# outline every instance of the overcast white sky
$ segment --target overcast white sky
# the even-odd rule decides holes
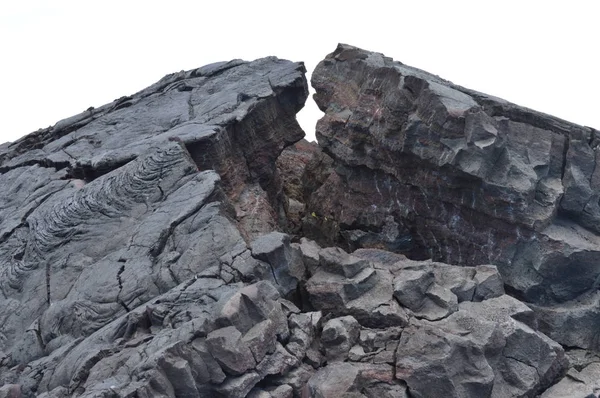
[[[2,0],[0,6],[0,142],[9,141],[87,109],[135,92],[153,83],[168,73],[195,68],[208,63],[236,58],[251,60],[269,55],[305,62],[310,74],[317,63],[341,42],[380,52],[405,63],[439,75],[458,84],[578,123],[600,129],[600,64],[597,1],[417,1],[270,1],[197,1],[175,0],[164,1],[112,0],[97,1],[77,0]],[[314,124],[321,114],[310,99],[298,118],[309,137],[314,136]]]

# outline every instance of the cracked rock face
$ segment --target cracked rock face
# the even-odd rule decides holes
[[[270,265],[252,257],[247,242],[285,223],[283,187],[275,163],[282,149],[304,137],[294,117],[308,95],[303,65],[270,57],[252,62],[230,61],[168,76],[143,91],[64,120],[0,148],[0,183],[4,187],[0,202],[0,340],[1,382],[17,384],[24,396],[65,387],[70,395],[89,390],[89,373],[98,361],[114,349],[110,343],[94,350],[87,338],[123,316],[128,316],[123,332],[129,340],[138,328],[151,330],[154,325],[174,325],[194,319],[198,327],[207,322],[201,311],[185,305],[184,314],[169,313],[169,308],[162,306],[140,312],[140,307],[180,286],[186,286],[203,271],[214,286],[257,281],[271,274]],[[126,357],[104,366],[97,381],[110,374]],[[180,362],[173,362],[166,374],[179,374]],[[178,345],[165,358],[190,351]],[[25,376],[22,368],[32,363],[38,364]],[[218,302],[222,289],[217,294],[203,300]],[[134,309],[141,313],[131,320]],[[197,377],[193,363],[190,371]]]
[[[581,311],[574,317],[584,322],[600,322],[596,309],[579,307],[579,301],[598,302],[597,289],[600,272],[599,185],[597,164],[599,131],[566,122],[453,84],[429,73],[407,66],[379,54],[341,45],[318,65],[312,77],[316,102],[326,115],[317,124],[317,137],[324,152],[333,159],[332,169],[317,165],[310,171],[313,175],[329,174],[307,198],[306,233],[321,243],[340,245],[349,250],[365,247],[384,248],[417,259],[429,258],[451,264],[468,265],[495,264],[508,288],[519,298],[536,305],[546,333],[564,344],[599,350],[597,339],[577,328],[567,331],[568,316],[559,313],[578,307]]]
[[[141,92],[86,111],[0,148],[0,393],[0,397],[241,397],[262,398],[531,397],[598,396],[599,357],[597,353],[598,297],[595,292],[595,260],[594,160],[595,132],[467,90],[382,56],[342,45],[322,62],[313,78],[319,104],[327,113],[318,128],[321,149],[305,140],[295,118],[308,94],[303,65],[270,57],[251,62],[236,60],[170,75]]]

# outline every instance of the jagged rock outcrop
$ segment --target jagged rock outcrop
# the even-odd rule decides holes
[[[507,240],[512,230],[501,228],[488,250],[499,255],[489,259],[485,253],[456,258],[440,243],[432,247],[420,234],[429,226],[434,240],[444,206],[461,207],[430,187],[432,175],[449,183],[473,183],[484,191],[486,201],[532,200],[520,179],[516,189],[510,174],[490,192],[486,184],[455,170],[449,155],[445,165],[421,163],[416,155],[407,160],[374,144],[382,131],[358,126],[365,120],[350,117],[370,111],[363,99],[391,101],[381,113],[380,127],[403,113],[392,106],[396,92],[383,90],[397,67],[379,55],[343,46],[326,59],[315,76],[318,101],[328,112],[319,125],[321,148],[301,140],[303,133],[294,118],[308,96],[303,64],[271,58],[220,63],[168,76],[141,92],[60,122],[0,148],[0,324],[0,397],[249,397],[254,398],[413,397],[553,397],[596,394],[599,356],[594,353],[596,297],[584,274],[570,282],[543,274],[579,252],[558,252],[562,247],[579,247],[569,234],[561,246],[539,238],[564,218],[559,197],[528,212],[525,205],[512,220],[503,206],[496,217],[483,212],[484,202],[455,215],[457,226],[486,219],[468,231],[455,230],[450,247],[462,247],[470,236],[491,225],[511,225],[520,233]],[[461,116],[449,84],[440,81],[443,102],[431,91],[416,116],[430,114],[437,134],[457,134]],[[552,162],[540,192],[563,184],[570,211],[583,196],[573,154],[572,179],[553,180],[555,158],[543,156],[530,135],[531,158]],[[500,259],[515,241],[541,274],[535,295],[511,280],[521,271],[526,284],[532,263],[512,262],[513,272]],[[491,144],[513,161],[523,141],[513,142],[498,121],[493,125],[501,142]],[[394,167],[410,165],[411,178],[424,178],[419,199]],[[435,134],[416,126],[408,135],[425,147],[434,142]],[[420,71],[423,82],[403,74],[426,94],[429,76]],[[334,62],[348,63],[335,68],[344,75],[326,77],[324,70]],[[547,128],[563,128],[565,123],[537,115]],[[345,129],[334,130],[341,113],[348,115]],[[402,192],[389,207],[381,209],[383,199]],[[577,220],[584,227],[593,215],[580,213]],[[472,121],[470,136],[486,134]],[[446,125],[437,119],[452,104]],[[504,104],[511,116],[526,111]],[[555,249],[554,263],[534,255],[548,255]],[[573,331],[563,326],[571,322],[583,327]],[[480,101],[492,101],[483,95],[470,93]],[[527,224],[534,219],[548,225]]]
[[[0,183],[3,187],[0,215],[0,382],[21,384],[25,396],[62,386],[74,394],[84,386],[92,366],[113,348],[114,334],[100,349],[86,339],[126,313],[128,317],[159,295],[173,294],[175,286],[186,286],[203,271],[216,269],[213,283],[246,282],[274,278],[269,265],[252,257],[248,243],[261,234],[277,229],[285,220],[282,184],[274,163],[283,148],[304,137],[294,115],[302,108],[307,95],[304,65],[267,57],[253,62],[233,61],[170,75],[143,91],[73,117],[0,148]],[[150,329],[155,321],[162,325],[167,308],[156,320],[137,320]],[[194,318],[191,304],[184,307],[186,322]],[[197,299],[217,301],[218,294],[211,299],[203,293]],[[132,321],[127,333],[134,333],[138,325]],[[114,370],[107,365],[102,377]],[[168,318],[169,326],[180,321]]]
[[[600,190],[597,167],[599,134],[596,130],[566,122],[456,85],[423,71],[402,64],[380,55],[342,44],[318,65],[312,77],[316,102],[326,115],[317,124],[317,137],[324,152],[333,159],[333,170],[319,188],[306,199],[305,232],[322,243],[337,244],[350,250],[362,247],[378,247],[405,254],[414,259],[430,258],[452,264],[470,265],[495,264],[512,294],[535,305],[542,331],[565,345],[600,350],[594,325],[600,324],[598,310],[600,271]]]

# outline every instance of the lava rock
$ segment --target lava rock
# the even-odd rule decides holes
[[[360,332],[360,327],[358,322],[352,316],[344,316],[346,317],[335,318],[328,321],[324,324],[321,334],[321,343],[325,352],[325,356],[329,364],[336,361],[345,361],[348,357],[348,353],[353,345],[357,342]]]
[[[227,372],[234,375],[239,375],[256,366],[254,357],[249,345],[241,339],[242,335],[234,326],[228,327],[216,330],[208,334],[206,342],[210,353],[224,369]]]
[[[486,396],[493,397],[534,395],[547,388],[567,371],[568,363],[563,349],[554,341],[517,320],[525,313],[533,313],[525,305],[506,295],[479,303],[475,302],[461,303],[457,312],[438,322],[414,321],[402,333],[396,355],[396,377],[406,381],[412,395],[419,397],[436,396],[442,393],[450,397],[475,397]],[[440,375],[435,377],[430,374]]]
[[[170,75],[144,90],[61,121],[0,148],[0,374],[0,397],[252,397],[256,398],[353,397],[521,397],[596,394],[598,373],[597,340],[600,213],[596,161],[599,133],[458,86],[376,54],[342,44],[319,65],[313,76],[317,103],[326,114],[317,127],[318,145],[298,141],[304,136],[295,118],[308,95],[303,65],[270,57],[250,62],[232,60]]]
[[[290,244],[290,239],[288,235],[278,232],[271,232],[256,239],[251,244],[252,255],[257,259],[262,260],[271,265],[272,274],[275,282],[282,296],[289,297],[297,290],[298,280],[303,280],[305,269],[303,261],[292,248]]]
[[[542,394],[541,398],[577,397],[584,397],[588,398],[597,397],[600,391],[600,363],[594,363],[589,365],[580,371],[572,369],[568,372],[566,377],[557,384],[551,387]]]
[[[565,303],[594,288],[600,272],[595,265],[600,258],[599,224],[600,210],[596,206],[600,191],[596,183],[594,145],[595,130],[562,121],[453,84],[436,76],[394,61],[382,55],[341,44],[318,65],[311,79],[316,91],[315,100],[325,115],[317,124],[317,137],[323,150],[334,159],[333,171],[322,184],[314,189],[307,203],[307,214],[327,215],[316,229],[330,235],[314,234],[318,242],[334,243],[352,250],[361,247],[374,247],[404,253],[415,259],[431,258],[445,263],[465,265],[495,264],[506,283],[528,301],[536,304]],[[315,225],[307,225],[306,231],[310,238]]]

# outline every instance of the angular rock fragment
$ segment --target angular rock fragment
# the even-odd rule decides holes
[[[310,313],[292,314],[288,317],[288,322],[290,330],[290,336],[288,344],[286,346],[286,350],[293,354],[300,360],[304,359],[306,355],[308,355],[307,351],[313,346],[316,341],[317,335],[321,328],[322,315],[321,312],[308,312]]]
[[[306,385],[308,381],[315,372],[314,368],[307,364],[303,363],[299,366],[291,370],[284,375],[280,376],[271,377],[268,379],[271,385],[278,386],[291,386],[294,393],[294,398],[301,397],[302,393],[306,394]]]
[[[302,238],[299,244],[292,244],[292,247],[299,251],[306,269],[310,276],[314,274],[319,266],[320,262],[320,254],[321,247],[313,241],[309,240],[305,238]]]
[[[537,325],[540,331],[546,334],[551,338],[568,347],[586,348],[593,352],[600,352],[600,340],[598,336],[598,325],[600,325],[600,292],[595,291],[582,296],[578,300],[574,300],[563,305],[543,306],[532,306],[536,314]]]
[[[322,398],[326,398],[343,397],[353,390],[357,392],[354,384],[358,374],[358,369],[351,364],[342,362],[329,365],[316,372],[307,383],[306,389],[308,392],[308,396],[312,396]]]
[[[406,270],[397,274],[394,280],[394,297],[398,300],[400,304],[412,310],[416,316],[430,320],[437,320],[445,317],[457,310],[458,299],[454,293],[444,287],[439,285],[434,282],[434,276],[433,272],[424,270],[416,271]]]
[[[435,396],[443,391],[448,397],[470,397],[485,396],[493,397],[534,395],[548,387],[565,373],[569,364],[560,345],[515,319],[524,318],[523,313],[532,313],[527,307],[508,296],[502,296],[479,303],[471,302],[460,303],[458,312],[439,322],[414,321],[403,331],[396,355],[396,376],[406,381],[412,394],[416,396]]]
[[[210,353],[227,373],[234,375],[240,375],[244,373],[248,370],[256,366],[256,362],[252,351],[248,343],[242,339],[242,334],[233,326],[218,329],[212,332],[207,335],[206,343]]]
[[[318,371],[311,377],[306,386],[306,393],[310,396],[326,398],[341,397],[362,397],[375,398],[381,396],[390,396],[407,397],[407,391],[406,386],[401,382],[394,382],[393,368],[388,365],[357,364],[336,362],[326,366]]]
[[[321,266],[317,272],[309,279],[306,285],[309,300],[316,309],[338,316],[351,315],[363,324],[368,325],[375,323],[381,326],[401,325],[407,322],[405,311],[393,301],[391,280],[392,276],[376,270],[366,262],[358,262],[361,271],[356,270],[356,259],[348,260],[348,255],[342,251],[331,251],[340,255],[338,259],[339,264],[331,263],[330,267]],[[343,268],[350,260],[349,274],[355,274],[352,278],[343,277]],[[334,261],[334,256],[330,254],[330,260]]]
[[[242,342],[249,347],[254,357],[255,362],[261,362],[267,354],[271,354],[275,349],[276,337],[276,333],[275,324],[269,319],[267,319],[254,325],[242,338]]]
[[[321,268],[325,271],[334,274],[338,274],[350,278],[354,277],[361,271],[369,267],[368,261],[346,254],[342,249],[336,248],[327,248],[320,251],[319,254]]]
[[[353,345],[357,342],[360,332],[360,327],[358,322],[352,316],[346,316],[328,320],[323,326],[321,334],[321,343],[325,352],[325,356],[328,362],[345,361],[348,357],[348,353]]]
[[[473,279],[476,287],[474,294],[473,301],[482,301],[489,298],[500,297],[504,292],[503,282],[496,267],[494,266],[481,265],[476,267],[476,271]]]
[[[260,376],[255,372],[248,372],[238,377],[229,379],[224,383],[218,387],[217,387],[215,392],[223,396],[234,398],[245,398],[252,389],[256,383],[260,380]]]
[[[260,376],[263,378],[268,375],[282,375],[287,373],[290,369],[295,368],[300,364],[299,360],[283,347],[280,343],[276,343],[274,352],[270,355],[264,358],[262,361],[257,364],[256,369]]]
[[[287,319],[280,304],[275,300],[279,300],[279,294],[275,287],[271,284],[265,281],[244,287],[227,299],[219,302],[216,323],[224,327],[229,326],[233,326],[242,333],[247,333],[258,323],[267,320],[272,321],[272,326],[269,326],[277,336],[284,337],[288,336],[289,332],[287,323]]]
[[[264,261],[270,265],[273,278],[282,296],[287,297],[294,293],[298,285],[298,281],[303,279],[305,271],[304,264],[301,259],[292,248],[290,245],[290,237],[277,231],[261,236],[251,243],[252,255],[256,258]]]
[[[600,392],[600,363],[594,363],[589,365],[580,371],[572,369],[568,372],[566,377],[557,384],[551,387],[543,393],[540,397],[545,398],[574,397],[584,397],[589,398],[598,396]]]

